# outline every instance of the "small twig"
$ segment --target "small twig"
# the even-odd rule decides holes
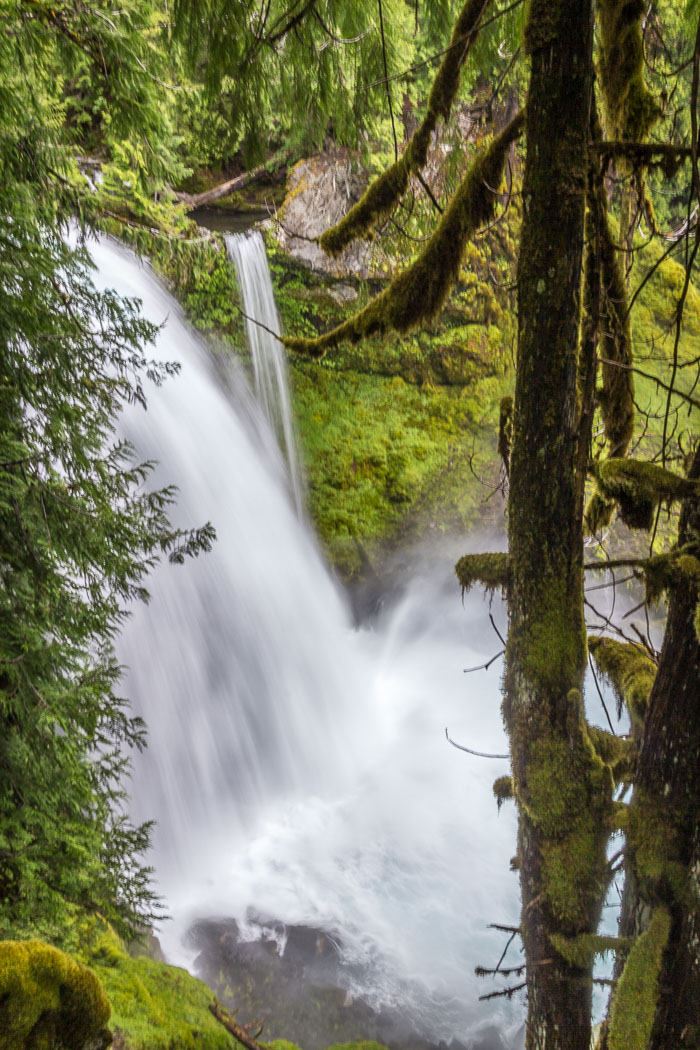
[[[495,632],[505,649],[506,645],[506,641],[505,640],[498,629],[494,620],[492,613],[489,612],[489,618],[492,626]]]
[[[498,930],[502,932],[511,933],[520,935],[522,931],[520,927],[516,927],[511,925],[507,925],[495,923],[490,923],[487,928],[492,928]]]
[[[448,730],[446,726],[445,731],[446,738],[453,747],[478,757],[502,759],[510,759],[510,754],[498,754],[484,753],[474,750],[468,748],[458,744],[449,737]]]
[[[256,325],[264,330],[271,335],[281,343],[285,342],[284,341],[281,335],[275,332],[265,324],[248,315],[239,305],[234,304],[235,307],[242,316],[249,322]]]
[[[591,655],[589,651],[588,657],[589,663],[596,688],[612,734],[616,737],[616,734],[600,687]]]
[[[470,673],[481,670],[487,670],[499,657],[504,656],[505,650],[500,650],[497,654],[484,664],[469,668],[463,669],[463,673]]]
[[[505,997],[509,999],[517,992],[527,987],[527,982],[525,981],[506,989],[495,991],[479,997],[479,1001],[487,1001],[499,997]]]
[[[491,969],[480,966],[475,967],[475,975],[479,977],[495,976],[497,974],[505,976],[514,975],[519,976],[526,970],[526,965],[523,964],[516,967],[501,969],[498,967]]]

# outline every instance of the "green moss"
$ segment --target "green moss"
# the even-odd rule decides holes
[[[330,348],[345,340],[355,342],[365,337],[391,329],[398,332],[407,332],[423,321],[433,318],[444,303],[448,292],[458,278],[466,241],[491,219],[497,198],[495,191],[501,181],[506,158],[511,144],[521,134],[525,119],[521,112],[473,161],[462,183],[421,255],[384,290],[355,315],[326,334],[313,339],[285,338],[285,345],[295,352],[319,358]]]
[[[504,593],[507,589],[510,569],[508,555],[504,553],[487,553],[462,556],[455,567],[455,571],[462,589],[462,593],[468,592],[475,583],[481,584],[488,593],[492,593],[499,589]]]
[[[618,783],[631,777],[636,759],[636,745],[631,738],[620,737],[594,726],[588,726],[588,733],[596,752],[603,762],[610,768],[615,782]]]
[[[552,934],[549,939],[553,947],[572,965],[585,970],[589,970],[596,956],[601,956],[610,951],[617,951],[628,946],[630,941],[620,938],[603,936],[596,934],[581,934],[573,938],[564,937],[558,934]]]
[[[646,9],[643,0],[605,0],[597,6],[600,32],[600,75],[609,129],[609,137],[634,141],[643,141],[660,115],[660,108],[646,86],[644,79],[644,48],[641,25]]]
[[[504,802],[514,798],[514,786],[512,777],[508,776],[503,776],[496,779],[493,784],[493,793],[497,802],[497,807],[499,811]]]
[[[99,978],[112,1006],[112,1026],[120,1034],[125,1050],[229,1050],[238,1045],[208,1010],[213,997],[211,990],[184,970],[146,957],[132,958],[111,928],[101,922],[90,930],[81,953]]]
[[[572,768],[572,751],[567,741],[560,736],[549,735],[533,740],[529,748],[527,770],[527,789],[525,797],[521,794],[521,804],[533,822],[546,835],[560,834],[566,831],[572,814],[579,814],[587,805],[588,793],[585,779],[577,775],[578,770]]]
[[[658,601],[664,593],[685,580],[693,581],[700,585],[700,560],[691,554],[676,551],[668,554],[658,555],[647,560],[644,566],[644,573],[647,601],[651,603]]]
[[[691,495],[698,491],[698,483],[675,474],[653,463],[634,459],[609,459],[595,465],[594,472],[598,488],[606,499],[613,499],[618,503],[622,519],[630,528],[651,529],[655,507],[662,502],[669,503]]]
[[[431,137],[440,118],[447,121],[459,87],[461,71],[470,49],[477,35],[479,23],[489,0],[466,0],[453,28],[451,41],[436,75],[428,100],[425,116],[412,136],[403,153],[385,172],[372,182],[361,199],[339,223],[325,232],[319,240],[320,247],[330,255],[337,255],[352,241],[365,235],[385,217],[389,214],[407,188],[411,174],[419,173],[426,163]]]
[[[522,658],[522,665],[526,675],[531,682],[542,688],[559,687],[562,682],[572,682],[577,680],[579,668],[585,663],[587,648],[585,626],[575,626],[569,613],[571,600],[564,580],[558,577],[552,580],[544,592],[538,588],[531,598],[532,611],[525,649]]]
[[[492,457],[493,434],[485,425],[480,426],[470,401],[460,396],[460,391],[423,385],[420,389],[396,376],[392,378],[296,362],[292,370],[293,397],[307,466],[310,511],[330,558],[346,577],[355,575],[363,569],[359,543],[372,559],[381,546],[409,533],[415,538],[434,533],[435,528],[470,529],[479,519],[481,493],[471,474],[469,464],[475,443]],[[482,402],[478,409],[482,413],[485,404],[496,404],[501,385],[496,379],[479,384]]]
[[[633,801],[628,810],[628,839],[643,897],[650,899],[681,899],[688,884],[688,867],[679,856],[676,826],[678,815],[668,806],[649,797],[642,788],[637,787]]]
[[[646,1050],[652,1029],[659,990],[658,983],[664,951],[668,941],[671,925],[670,915],[666,909],[658,908],[653,911],[649,927],[635,942],[628,956],[611,1004],[608,1043],[610,1050]]]
[[[656,666],[646,653],[639,646],[607,637],[589,637],[589,648],[598,669],[612,687],[618,702],[618,715],[624,706],[628,709],[633,725],[638,732],[641,728],[656,674]]]
[[[39,941],[34,940],[24,942],[0,941],[0,1050],[53,1050],[57,1047],[68,1047],[72,1050],[99,1050],[108,1046],[112,1039],[107,1027],[110,1015],[109,1003],[95,973],[58,950]]]
[[[561,839],[544,839],[541,850],[543,894],[561,926],[573,933],[590,926],[592,918],[597,913],[607,874],[605,847],[607,836],[593,812],[589,812],[573,822],[571,829]]]

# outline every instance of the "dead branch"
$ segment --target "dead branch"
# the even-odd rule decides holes
[[[235,1019],[232,1013],[221,1006],[215,999],[209,1006],[209,1010],[218,1021],[248,1050],[265,1050],[247,1030],[248,1026],[242,1026]],[[256,1035],[259,1036],[262,1030],[262,1023]]]
[[[526,988],[528,982],[524,981],[516,985],[506,989],[496,991],[479,997],[479,1001],[486,1001],[500,997],[505,997],[509,999],[517,992]]]
[[[458,744],[449,737],[447,728],[445,728],[445,732],[446,738],[451,745],[456,748],[478,757],[504,759],[510,759],[510,754],[500,754],[482,753],[468,748]]]

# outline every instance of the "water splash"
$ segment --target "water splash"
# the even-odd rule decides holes
[[[160,460],[157,481],[180,485],[177,521],[188,526],[212,519],[219,537],[211,554],[183,566],[162,565],[151,578],[152,602],[137,608],[120,642],[119,657],[129,668],[124,690],[150,726],[150,746],[136,765],[133,786],[135,817],[157,819],[152,860],[173,919],[161,936],[170,959],[189,963],[181,938],[195,917],[245,917],[247,911],[339,931],[353,993],[405,1010],[430,1037],[465,1041],[482,1023],[496,1023],[502,1031],[520,1019],[518,1004],[476,1002],[484,987],[474,977],[474,965],[492,963],[503,946],[488,922],[518,922],[518,889],[508,862],[516,846],[513,811],[496,814],[490,783],[505,770],[503,762],[470,758],[455,751],[443,739],[446,724],[458,740],[486,751],[507,751],[500,716],[498,664],[485,674],[464,676],[462,668],[483,662],[498,646],[478,596],[468,596],[462,607],[452,570],[457,551],[447,549],[429,571],[413,572],[400,599],[382,611],[372,630],[355,631],[342,593],[332,579],[306,524],[296,515],[280,478],[279,462],[261,436],[266,427],[236,367],[225,386],[171,297],[130,253],[105,240],[93,248],[101,284],[141,298],[146,317],[161,324],[156,355],[181,361],[181,375],[150,395],[148,412],[129,408],[122,425],[142,457]]]
[[[284,347],[277,337],[281,331],[263,238],[257,230],[245,233],[229,234],[225,238],[228,253],[235,266],[246,319],[246,325],[253,366],[256,395],[265,415],[277,437],[289,470],[291,489],[298,512],[302,513],[304,498],[301,471],[299,465],[295,432],[288,387],[287,366]]]

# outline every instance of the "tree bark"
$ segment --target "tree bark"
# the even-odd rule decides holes
[[[657,674],[651,691],[638,760],[634,799],[630,805],[626,881],[619,932],[641,946],[640,938],[649,931],[654,914],[665,913],[671,918],[668,938],[656,973],[650,972],[645,1005],[637,1002],[624,985],[632,986],[625,969],[635,949],[616,968],[616,982],[605,1032],[604,1047],[616,1048],[630,1041],[627,1033],[635,1021],[645,1050],[681,1050],[700,1046],[700,747],[700,649],[694,621],[700,593],[697,581],[688,576],[677,581],[670,592],[667,623]],[[687,547],[700,557],[700,499],[696,497],[684,502],[679,525],[679,546]],[[696,452],[689,477],[700,478],[700,452]],[[643,1028],[639,1020],[647,1006]]]
[[[593,750],[584,720],[582,695],[586,658],[582,570],[583,456],[579,456],[580,442],[586,440],[577,388],[584,223],[592,85],[592,13],[590,0],[532,0],[526,39],[532,62],[527,107],[527,152],[523,191],[523,221],[518,279],[518,354],[509,510],[509,547],[512,566],[504,709],[511,745],[512,770],[519,811],[518,850],[521,874],[523,936],[527,965],[528,1011],[527,1050],[590,1050],[591,966],[562,953],[582,934],[596,933],[607,873],[605,855],[612,806],[610,777]]]

